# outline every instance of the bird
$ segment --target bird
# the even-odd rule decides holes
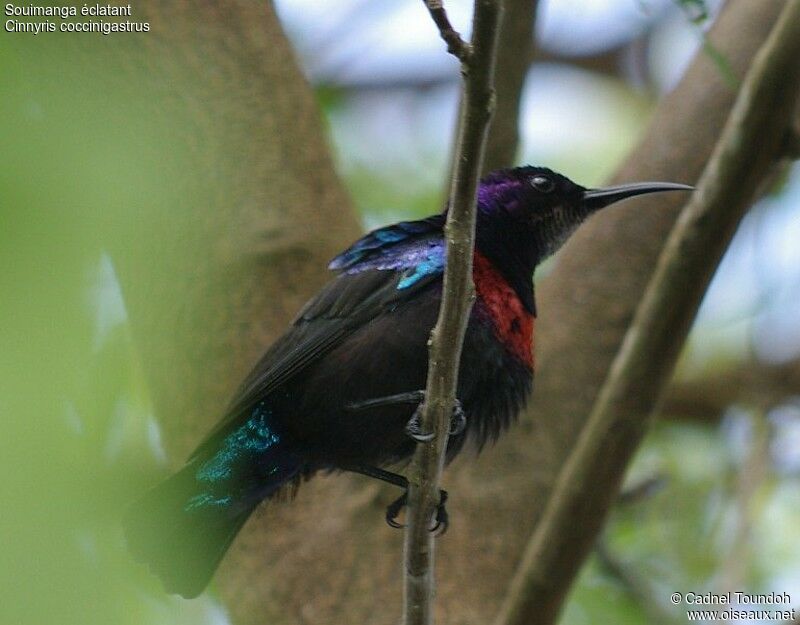
[[[191,454],[184,467],[145,493],[129,507],[123,522],[130,552],[160,577],[166,591],[191,598],[204,591],[229,546],[256,506],[264,500],[274,499],[319,472],[350,471],[388,482],[405,490],[387,509],[386,520],[392,527],[406,502],[408,482],[399,472],[418,444],[431,438],[418,423],[428,369],[428,340],[439,310],[447,251],[444,230],[448,210],[442,212],[422,219],[391,224],[369,232],[329,262],[336,274],[300,311],[285,333],[268,348],[239,386],[219,422]],[[545,167],[523,166],[490,172],[478,184],[472,278],[476,296],[467,324],[446,453],[448,463],[469,443],[479,449],[496,438],[513,423],[531,395],[534,365],[533,347],[536,312],[533,278],[535,268],[559,249],[580,224],[601,209],[626,198],[657,192],[692,190],[688,185],[660,182],[637,183],[590,190]],[[443,490],[431,529],[446,528],[448,521]]]

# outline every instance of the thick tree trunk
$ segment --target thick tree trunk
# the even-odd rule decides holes
[[[113,252],[142,365],[171,463],[177,467],[220,417],[235,388],[266,347],[283,330],[308,297],[328,279],[327,260],[358,235],[361,230],[347,195],[336,177],[313,92],[302,75],[270,4],[237,0],[168,3],[152,0],[135,4],[136,19],[151,22],[150,33],[116,40],[107,61],[98,66],[94,81],[111,86],[112,101],[129,99],[122,123],[135,123],[142,151],[156,163],[147,175],[163,176],[167,197],[124,197],[128,210]],[[333,541],[326,508],[347,507],[346,484],[337,483],[342,497],[318,501],[316,510],[300,503],[253,515],[218,575],[217,584],[235,623],[295,623],[307,597],[318,595],[305,609],[325,610],[326,601],[347,600],[340,589],[323,590],[347,556]],[[383,527],[380,514],[370,515],[373,526]],[[305,489],[311,501],[321,484]],[[304,537],[316,535],[325,545],[315,545]],[[66,45],[90,45],[76,41]]]
[[[153,115],[191,120],[170,135],[189,153],[188,167],[167,169],[180,199],[167,213],[149,209],[130,228],[129,244],[118,253],[121,277],[143,364],[171,454],[178,462],[217,418],[239,379],[324,276],[321,270],[331,253],[357,232],[355,221],[330,166],[311,92],[299,74],[270,7],[243,1],[181,3],[174,9],[151,0],[138,8],[154,25],[132,62],[149,69]],[[494,616],[518,557],[611,362],[676,213],[680,198],[668,196],[611,210],[588,223],[573,239],[539,292],[538,373],[532,416],[476,461],[466,455],[444,477],[450,493],[453,527],[439,545],[437,601],[441,623],[486,623]],[[357,477],[318,477],[302,487],[294,503],[265,506],[256,513],[224,561],[217,581],[236,625],[271,623],[395,623],[400,613],[402,535],[382,524],[383,508],[394,493]],[[693,182],[699,174],[735,97],[710,59],[702,57],[660,108],[646,137],[616,178],[620,180],[664,179]],[[783,3],[778,0],[731,0],[715,29],[714,42],[741,77]]]
[[[166,207],[160,198],[137,207],[115,252],[127,306],[157,414],[162,422],[168,447],[181,460],[217,420],[239,382],[267,346],[286,325],[306,299],[329,277],[325,269],[328,260],[359,233],[358,221],[335,174],[313,93],[298,69],[293,54],[270,5],[237,0],[166,3],[151,1],[137,4],[137,17],[151,22],[152,32],[141,36],[120,61],[120,84],[135,78],[134,91],[145,90],[149,98],[136,104],[136,112],[166,134],[156,148],[165,165],[173,203]]]

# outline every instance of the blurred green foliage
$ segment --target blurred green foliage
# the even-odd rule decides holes
[[[135,217],[137,204],[154,198],[168,206],[175,191],[152,158],[152,150],[168,149],[158,137],[142,134],[135,118],[126,115],[130,105],[105,84],[87,87],[79,68],[66,63],[60,37],[0,36],[0,198],[0,342],[1,484],[0,535],[0,623],[11,625],[107,625],[176,623],[179,613],[189,622],[203,622],[209,613],[207,600],[189,608],[159,592],[157,583],[127,556],[118,522],[132,494],[151,484],[159,470],[157,437],[112,267],[104,253],[125,221]]]

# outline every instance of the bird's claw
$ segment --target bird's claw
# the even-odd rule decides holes
[[[434,520],[434,525],[428,530],[441,536],[447,531],[449,524],[449,515],[446,509],[446,502],[448,498],[448,493],[444,490],[440,490],[440,499],[437,505]],[[389,526],[398,529],[404,528],[405,525],[397,522],[396,519],[399,515],[402,509],[407,506],[408,500],[408,491],[405,491],[402,495],[388,506],[387,506],[385,519]]]
[[[405,427],[405,431],[408,436],[417,442],[422,443],[430,442],[434,438],[435,434],[433,432],[425,433],[422,430],[420,418],[420,409],[417,409],[407,423]]]
[[[421,405],[414,413],[405,426],[405,430],[409,437],[416,441],[421,443],[430,442],[434,437],[433,433],[426,433],[422,431],[420,418],[421,412]],[[466,426],[466,416],[460,401],[456,397],[453,409],[448,432],[449,436],[455,436],[461,434],[464,430]]]
[[[464,430],[466,426],[466,416],[460,401],[456,397],[453,409],[450,423],[449,436],[455,436],[461,434]]]
[[[387,506],[385,519],[389,526],[398,529],[404,528],[405,525],[397,522],[396,519],[399,515],[401,510],[407,505],[408,491],[405,491],[400,497]]]
[[[434,518],[435,522],[434,526],[429,530],[432,532],[440,536],[445,534],[449,525],[449,516],[445,505],[448,498],[448,492],[440,489],[440,499],[436,509],[436,514]]]

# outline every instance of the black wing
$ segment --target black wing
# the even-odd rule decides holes
[[[352,270],[335,278],[304,306],[287,332],[276,341],[261,358],[236,392],[224,418],[191,456],[193,458],[208,450],[213,443],[239,425],[257,403],[262,401],[312,363],[321,358],[349,335],[382,314],[415,297],[417,293],[441,279],[441,271],[431,271],[423,274],[411,267],[394,266],[390,269],[380,269],[365,265],[364,270]],[[424,237],[436,236],[435,223],[426,232],[418,232],[402,241],[389,241],[364,259],[379,254],[386,256],[387,246],[402,248]],[[372,232],[362,240],[372,237]]]

